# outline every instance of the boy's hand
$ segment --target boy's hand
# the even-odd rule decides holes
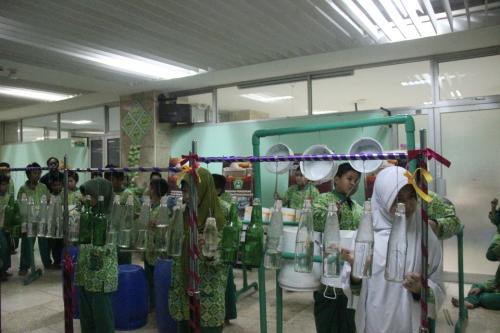
[[[345,248],[341,249],[341,258],[345,261],[346,261],[352,266],[353,266],[354,256],[354,252],[348,249],[343,249]]]
[[[491,201],[491,209],[488,215],[489,219],[493,220],[495,219],[497,204],[498,206],[498,200],[499,199],[495,198]]]
[[[405,275],[405,278],[403,282],[403,287],[404,287],[413,293],[416,294],[420,293],[421,289],[421,277],[420,273],[412,272],[410,272]]]
[[[477,294],[481,293],[481,289],[474,287],[476,288],[471,288],[468,293],[468,296],[479,295]]]

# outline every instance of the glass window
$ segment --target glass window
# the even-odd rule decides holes
[[[113,165],[120,166],[121,165],[120,160],[120,138],[113,138],[107,140],[107,164],[111,164]]]
[[[29,142],[38,141],[57,138],[57,115],[52,115],[23,119],[23,124],[22,128],[23,132],[23,142]],[[51,131],[56,134],[51,136],[49,135]]]
[[[95,108],[64,113],[61,114],[61,131],[71,132],[71,136],[100,135],[104,134],[104,107],[97,107]],[[63,137],[62,132],[60,137]]]
[[[313,114],[320,114],[360,110],[374,110],[383,107],[389,108],[415,106],[430,104],[432,100],[430,65],[428,61],[401,64],[356,70],[353,75],[333,78],[317,79],[313,80],[312,85]]]
[[[103,167],[103,140],[101,139],[96,139],[94,140],[90,140],[91,160],[91,166],[92,168],[96,168]]]
[[[184,96],[177,97],[177,104],[190,104],[192,112],[192,119],[193,123],[197,123],[212,122],[212,93],[205,93],[201,94]]]
[[[109,110],[109,131],[120,131],[120,110],[119,106],[115,106],[117,107],[110,107]]]
[[[286,117],[303,116],[308,114],[307,105],[307,85],[306,81],[242,89],[236,87],[222,88],[217,90],[217,98],[219,122],[223,122],[247,120],[264,119]]]
[[[4,124],[3,143],[6,144],[12,143],[16,143],[18,142],[19,132],[19,123],[18,119],[13,121],[5,121]]]
[[[440,100],[449,100],[466,98],[471,97],[480,97],[500,94],[500,82],[498,79],[500,76],[500,55],[446,62],[439,63],[439,76]]]

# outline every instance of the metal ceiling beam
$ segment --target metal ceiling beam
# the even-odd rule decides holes
[[[448,21],[450,26],[451,31],[454,32],[453,17],[453,15],[449,1],[450,0],[441,0],[442,4],[445,9],[447,16]]]
[[[431,3],[430,0],[423,0],[424,5],[426,9],[426,11],[430,19],[430,21],[436,34],[438,34],[438,28],[436,16]],[[466,1],[468,0],[464,0]]]
[[[423,25],[418,15],[414,6],[414,4],[411,4],[410,1],[401,1],[401,3],[407,12],[409,16],[417,31],[421,37],[425,37],[426,35],[424,30]]]
[[[380,42],[381,37],[378,31],[378,29],[370,20],[353,1],[349,0],[343,0],[337,3],[350,17],[355,22],[376,42]]]

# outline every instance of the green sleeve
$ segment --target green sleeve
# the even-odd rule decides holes
[[[499,265],[496,272],[495,277],[495,278],[485,281],[487,282],[474,284],[473,287],[475,287],[479,288],[484,292],[492,292],[499,293],[500,291],[500,265]]]
[[[461,227],[461,221],[456,215],[455,207],[452,203],[446,200],[435,193],[429,192],[432,198],[431,202],[428,206],[428,210],[427,212],[429,219],[437,222],[438,226],[438,232],[437,236],[440,240],[449,238],[455,235],[460,231]]]
[[[332,193],[324,193],[317,196],[313,203],[313,210],[314,230],[318,232],[323,232],[325,224],[328,211],[328,207],[330,203],[334,199]]]
[[[486,254],[486,258],[490,261],[499,261],[500,259],[500,234],[496,233],[493,238],[493,239],[488,248]]]

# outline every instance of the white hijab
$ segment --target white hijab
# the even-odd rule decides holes
[[[374,229],[374,250],[372,272],[372,278],[363,280],[360,297],[357,306],[355,320],[358,333],[399,333],[418,332],[420,324],[420,303],[414,300],[411,293],[399,283],[386,281],[384,275],[387,248],[393,217],[389,211],[401,188],[407,184],[407,179],[404,175],[405,169],[398,167],[390,167],[383,170],[377,175],[371,204]],[[428,314],[430,318],[435,318],[445,296],[441,280],[442,262],[442,254],[440,245],[431,230],[429,236],[428,284],[435,301],[428,304]],[[421,272],[421,221],[420,207],[417,207],[415,214],[407,219],[407,249],[406,272]]]

